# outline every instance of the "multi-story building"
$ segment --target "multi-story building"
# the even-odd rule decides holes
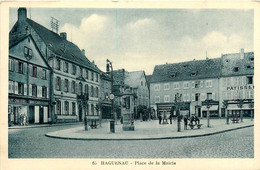
[[[101,92],[100,97],[101,111],[102,119],[110,119],[112,115],[111,110],[112,112],[112,102],[110,98],[109,97],[111,93],[112,87],[112,80],[110,76],[105,73],[102,72],[101,75],[101,83],[100,87]]]
[[[249,52],[245,53],[243,48],[240,52],[241,53],[224,54],[223,53],[221,57],[223,65],[222,70],[222,75],[219,82],[220,84],[220,105],[222,109],[222,117],[226,113],[224,112],[225,108],[223,105],[223,101],[227,101],[228,104],[227,109],[230,113],[228,114],[234,114],[242,110],[245,116],[249,116],[254,110],[253,106],[254,100],[254,52]],[[240,107],[238,102],[242,100],[242,104]]]
[[[207,107],[202,103],[207,99],[211,99],[215,101],[210,109],[211,115],[219,116],[219,107],[218,109],[219,101],[219,80],[221,73],[221,58],[216,59],[196,60],[173,64],[156,65],[154,69],[150,84],[150,95],[151,107],[158,113],[162,112],[163,113],[176,115],[176,111],[174,108],[175,95],[178,93],[182,96],[181,98],[183,103],[179,113],[188,115],[195,114],[200,117],[206,116]]]
[[[51,112],[54,112],[55,116],[54,122],[72,122],[84,120],[85,114],[99,117],[98,116],[97,106],[100,92],[100,72],[96,65],[88,60],[85,55],[85,51],[80,49],[74,44],[68,41],[65,33],[58,34],[50,30],[28,18],[27,17],[27,12],[26,8],[18,8],[18,20],[13,27],[9,34],[12,35],[17,35],[26,33],[30,33],[32,36],[44,57],[53,70],[53,79],[50,80],[53,87],[53,96],[50,96],[51,104]],[[87,103],[82,101],[88,99]]]
[[[8,105],[9,123],[19,124],[23,122],[22,117],[25,117],[27,123],[48,123],[49,119],[51,115],[49,111],[50,107],[50,87],[51,69],[45,60],[39,49],[36,44],[33,38],[30,34],[21,34],[9,37],[9,96]]]
[[[122,87],[126,88],[130,87],[133,91],[135,95],[135,99],[134,104],[135,115],[137,115],[137,107],[140,106],[146,106],[148,109],[150,101],[149,100],[149,90],[147,82],[145,73],[144,71],[140,71],[128,72],[123,69],[119,69],[121,70],[115,70],[114,73],[114,86],[116,86],[115,88],[117,88],[117,86],[122,86]]]

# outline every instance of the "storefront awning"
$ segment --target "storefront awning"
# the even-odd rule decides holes
[[[218,110],[218,105],[213,105],[209,108],[209,111],[214,111]],[[207,111],[208,109],[206,106],[202,106],[201,109],[203,111]]]
[[[236,105],[238,104],[229,104],[227,108],[227,110],[250,110],[255,108],[250,108],[248,103],[244,104],[243,104],[242,108],[240,108]]]

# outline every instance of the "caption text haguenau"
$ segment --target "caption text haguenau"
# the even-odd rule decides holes
[[[106,166],[113,165],[134,165],[138,166],[147,165],[176,165],[176,162],[174,161],[92,161],[92,165],[108,165]]]

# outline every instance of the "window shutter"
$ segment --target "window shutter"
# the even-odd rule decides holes
[[[204,101],[206,99],[206,95],[207,94],[203,93],[201,95],[201,101]]]
[[[19,70],[19,65],[17,60],[15,60],[15,72],[18,72]]]
[[[67,89],[69,93],[71,89],[70,90],[70,86],[71,82],[69,80],[68,83],[68,89]]]
[[[215,100],[216,100],[216,96],[215,93],[212,93],[212,99]]]
[[[33,85],[29,84],[29,96],[32,96],[32,86]]]
[[[63,91],[64,89],[64,84],[65,84],[63,79],[60,79],[60,91]]]
[[[202,81],[200,81],[200,85],[202,89],[203,87],[204,82]]]
[[[242,85],[246,85],[246,76],[243,76],[242,79]]]
[[[27,84],[24,84],[24,94],[26,97],[27,93]]]
[[[192,88],[195,88],[195,82],[194,81],[190,84],[192,84]]]
[[[27,74],[27,64],[25,63],[23,63],[23,74]]]
[[[79,92],[78,91],[78,83],[75,83],[75,93]]]
[[[33,74],[33,67],[30,63],[29,68],[30,75],[32,78]]]
[[[36,86],[37,90],[37,92],[36,96],[39,97],[40,89],[41,86]]]
[[[192,94],[191,99],[192,97],[192,101],[195,101],[195,94]]]
[[[18,82],[14,82],[15,84],[15,94],[18,94]]]
[[[42,97],[42,86],[37,86],[37,90],[39,91],[38,95],[36,96],[41,97]],[[40,90],[38,90],[38,89],[39,89]]]
[[[47,98],[49,98],[49,89],[50,88],[46,87],[46,92],[47,96],[46,94]]]

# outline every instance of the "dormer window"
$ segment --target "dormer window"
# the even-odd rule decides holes
[[[187,65],[183,65],[184,68],[187,68]]]
[[[229,61],[229,59],[224,60],[226,61],[227,64]]]
[[[250,61],[254,61],[254,60],[253,56],[251,59],[250,57]]]
[[[234,67],[234,72],[238,72],[239,68],[238,67]]]
[[[176,73],[174,73],[170,75],[170,78],[175,78],[176,77]]]
[[[196,76],[198,74],[196,72],[192,72],[191,75],[192,76]]]

